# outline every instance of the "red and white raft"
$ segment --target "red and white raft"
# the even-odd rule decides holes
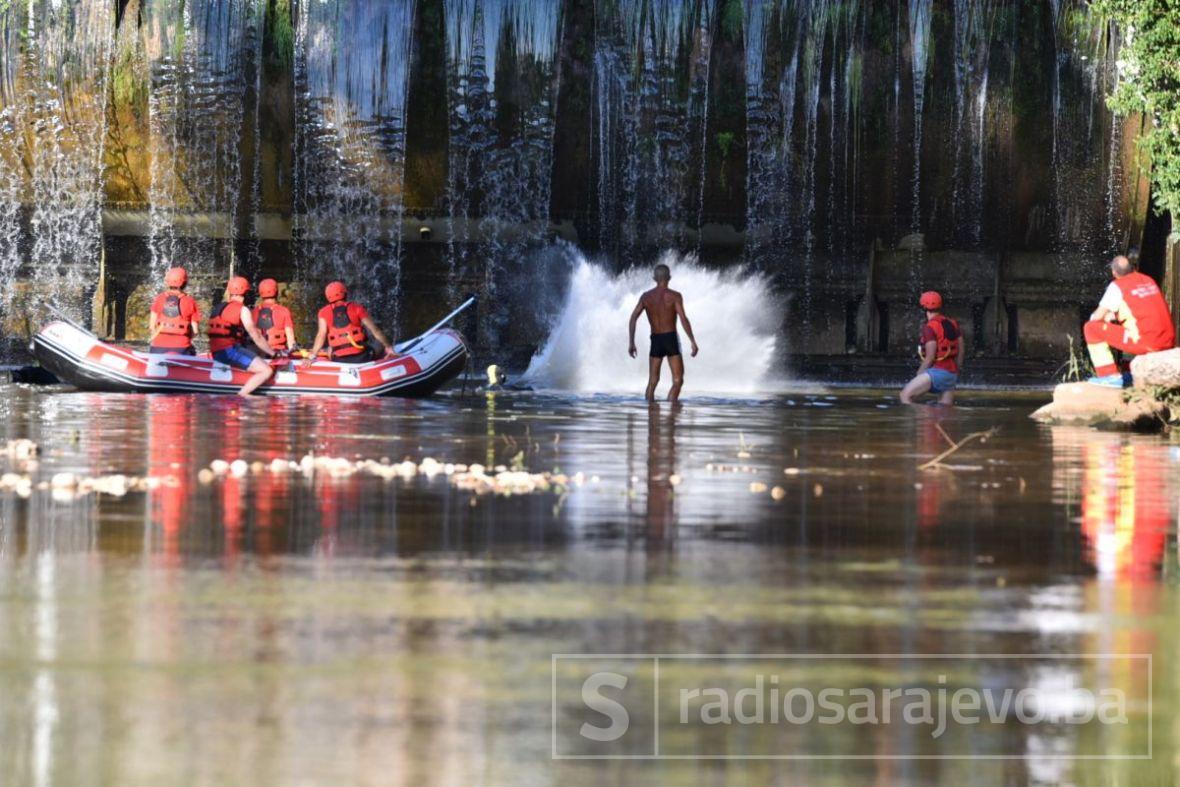
[[[189,392],[231,394],[247,381],[249,374],[213,360],[209,355],[195,356],[149,354],[111,344],[65,319],[48,323],[33,337],[33,351],[41,365],[61,380],[85,390],[123,392]],[[382,396],[424,397],[459,375],[466,365],[467,349],[462,336],[452,329],[436,328],[400,346],[399,355],[367,364],[340,364],[320,359],[304,370],[300,360],[273,361],[277,373],[257,392],[275,395],[331,395],[357,397]]]

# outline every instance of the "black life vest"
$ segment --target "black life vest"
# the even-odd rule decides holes
[[[359,322],[355,322],[350,315],[348,302],[339,302],[332,307],[332,319],[329,327],[327,340],[333,356],[348,356],[362,352],[366,349],[365,345],[367,338],[363,325]]]

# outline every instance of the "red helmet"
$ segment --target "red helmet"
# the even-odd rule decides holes
[[[927,291],[922,294],[919,300],[920,306],[927,310],[934,311],[941,309],[943,302],[941,295],[935,291]]]
[[[272,298],[277,297],[278,289],[277,282],[273,279],[268,278],[261,281],[258,286],[258,295],[263,298]]]
[[[187,273],[185,269],[181,267],[173,267],[166,272],[164,279],[166,286],[173,288],[179,288],[184,286],[187,282]]]
[[[246,278],[239,276],[235,276],[230,279],[227,285],[227,292],[232,296],[237,296],[244,295],[250,291],[251,286]]]
[[[333,281],[326,286],[325,291],[325,297],[329,303],[333,303],[337,301],[344,300],[347,296],[347,290],[344,284],[339,281]]]

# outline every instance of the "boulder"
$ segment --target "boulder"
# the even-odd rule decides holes
[[[1132,376],[1137,387],[1157,387],[1171,389],[1180,389],[1180,348],[1138,356],[1132,360],[1131,367]]]
[[[1165,405],[1140,391],[1131,392],[1118,389],[1107,388],[1083,382],[1058,384],[1054,391],[1053,401],[1032,414],[1033,419],[1056,424],[1080,424],[1119,430],[1158,431],[1166,425],[1168,413]]]

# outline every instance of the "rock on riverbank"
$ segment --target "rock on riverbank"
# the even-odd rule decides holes
[[[1117,430],[1160,431],[1168,423],[1169,414],[1167,405],[1157,400],[1143,387],[1122,390],[1102,387],[1083,382],[1058,384],[1054,391],[1053,401],[1031,414],[1034,419],[1048,423],[1088,425]]]

